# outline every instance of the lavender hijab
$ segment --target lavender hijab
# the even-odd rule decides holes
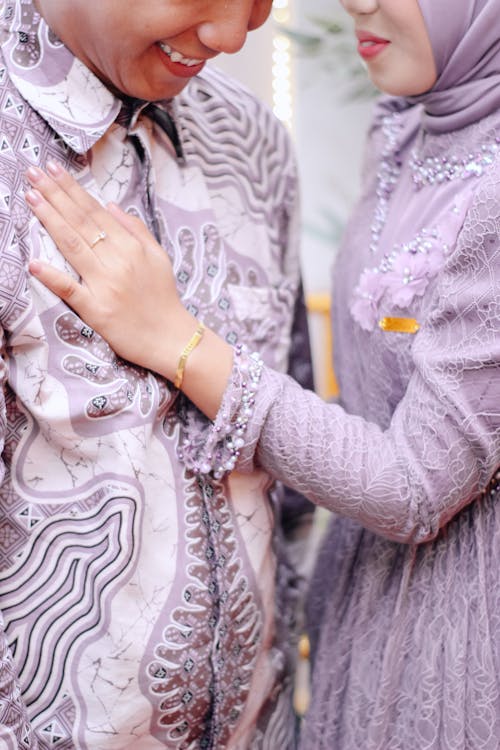
[[[500,107],[500,0],[418,0],[427,28],[438,72],[438,80],[430,92],[421,96],[409,98],[410,103],[422,102],[424,108],[424,128],[429,132],[440,133],[462,128],[490,114]]]

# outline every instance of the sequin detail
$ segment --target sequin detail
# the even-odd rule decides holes
[[[365,268],[354,291],[350,312],[358,324],[365,330],[373,331],[382,316],[380,309],[383,298],[392,308],[407,309],[415,298],[423,295],[430,279],[441,269],[450,248],[444,243],[440,244],[436,230],[430,231],[423,228],[411,242],[393,247],[391,251],[386,253],[377,267]],[[500,137],[496,137],[493,141],[484,144],[476,151],[462,158],[452,155],[420,158],[418,147],[412,151],[410,163],[414,188],[418,191],[426,185],[441,185],[456,179],[468,180],[472,177],[481,177],[485,169],[494,164],[499,151]],[[400,113],[396,112],[382,118],[382,133],[384,141],[376,188],[377,200],[370,229],[370,252],[374,255],[379,249],[380,239],[387,220],[391,196],[400,176],[401,164],[398,143],[404,121]]]
[[[499,149],[500,137],[493,143],[481,145],[481,150],[462,159],[454,156],[433,157],[429,156],[424,159],[419,158],[417,150],[412,151],[410,163],[413,175],[413,182],[418,191],[425,186],[446,183],[458,179],[464,180],[473,177],[479,177],[483,174],[484,170],[493,164]]]
[[[185,438],[178,451],[179,460],[198,474],[210,474],[216,479],[220,479],[227,473],[234,470],[244,443],[244,437],[248,423],[252,415],[255,402],[255,397],[261,376],[264,362],[257,353],[249,353],[245,345],[236,345],[234,352],[234,361],[232,374],[231,403],[223,402],[215,420],[207,436],[201,432],[197,439]]]
[[[493,497],[500,492],[500,466],[493,476],[490,482],[487,487],[483,490],[482,495],[483,498],[489,497]]]
[[[442,241],[437,230],[428,230],[424,228],[412,241],[394,246],[390,253],[386,253],[377,267],[365,269],[361,275],[358,285],[354,291],[354,297],[350,310],[353,317],[365,331],[373,331],[381,317],[380,310],[382,298],[392,307],[403,309],[409,308],[415,297],[423,295],[431,278],[435,276],[442,266],[449,251],[449,246]]]
[[[371,226],[371,238],[370,249],[373,254],[377,251],[381,234],[386,222],[390,197],[399,176],[401,167],[396,146],[401,129],[403,125],[403,121],[399,113],[394,113],[383,118],[382,125],[382,131],[384,138],[384,145],[380,167],[377,177],[377,185],[376,189],[377,201]]]

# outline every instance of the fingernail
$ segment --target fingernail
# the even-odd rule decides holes
[[[42,265],[39,260],[35,259],[34,259],[29,262],[28,267],[29,271],[34,275],[38,275],[41,271],[42,269]]]
[[[31,166],[26,170],[26,175],[30,182],[35,183],[39,181],[43,176],[43,172],[39,169],[37,167]]]
[[[52,159],[47,162],[46,168],[47,166],[47,171],[53,176],[58,176],[62,174],[62,165],[60,164],[56,161]]]
[[[41,195],[37,190],[28,190],[25,194],[25,198],[28,203],[33,206],[34,206],[38,205],[41,201],[42,196]]]

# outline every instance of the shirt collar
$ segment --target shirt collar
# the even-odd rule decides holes
[[[182,147],[179,136],[175,106],[172,100],[152,104],[138,100],[117,97],[56,37],[35,8],[32,0],[11,0],[6,3],[0,16],[0,47],[4,56],[0,63],[0,81],[7,71],[18,92],[72,150],[79,154],[84,154],[100,139],[120,114],[119,121],[127,130],[134,126],[141,111],[148,108],[147,115],[165,113],[159,124],[169,137],[178,158],[182,158]],[[170,120],[169,127],[165,127],[165,119]]]
[[[12,0],[6,2],[0,20],[0,45],[3,55],[0,65],[0,75],[2,66],[6,70],[19,93],[53,129],[64,142],[79,154],[83,154],[100,139],[117,117],[122,105],[122,101],[112,94],[97,77],[56,38],[34,7],[32,0]]]

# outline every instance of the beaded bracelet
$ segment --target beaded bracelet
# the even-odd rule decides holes
[[[174,380],[174,386],[179,389],[182,385],[186,363],[189,355],[192,352],[202,339],[205,330],[205,326],[203,323],[199,322],[195,332],[181,353],[177,367]]]

